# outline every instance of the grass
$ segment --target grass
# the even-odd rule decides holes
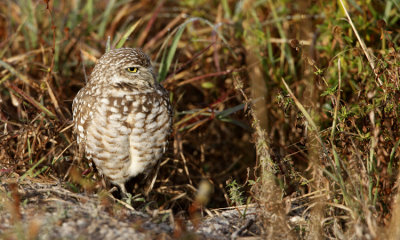
[[[92,191],[101,191],[101,179],[86,161],[76,162],[71,122],[71,105],[73,97],[83,85],[95,62],[109,47],[142,47],[150,56],[159,73],[158,78],[168,88],[175,110],[175,121],[172,146],[161,163],[160,171],[148,201],[154,201],[159,210],[187,211],[191,209],[215,208],[252,202],[261,205],[260,219],[264,222],[264,234],[270,238],[309,238],[354,239],[364,237],[396,239],[399,214],[397,186],[398,178],[400,130],[399,119],[399,16],[400,4],[397,0],[379,1],[344,0],[334,1],[231,1],[160,1],[155,6],[147,2],[113,1],[7,1],[0,2],[0,130],[0,163],[1,168],[0,179],[16,178],[55,179],[65,181],[76,191],[83,191],[88,181],[93,183]],[[288,223],[295,204],[300,204],[305,225]],[[212,186],[213,191],[199,206],[197,190],[204,181]]]

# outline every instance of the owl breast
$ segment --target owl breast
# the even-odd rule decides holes
[[[108,94],[104,96],[97,97],[96,102],[88,111],[86,119],[83,124],[85,127],[80,130],[78,125],[78,144],[82,141],[87,158],[92,159],[96,165],[98,169],[114,183],[118,184],[126,182],[130,177],[134,177],[140,173],[145,173],[159,160],[166,149],[167,141],[167,137],[170,132],[172,123],[171,115],[171,111],[168,100],[165,95],[161,90],[152,89],[147,92],[135,93],[118,91],[117,94]]]

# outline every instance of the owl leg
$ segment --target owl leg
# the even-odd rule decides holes
[[[122,194],[121,194],[123,198],[126,198],[128,196],[128,192],[126,191],[125,184],[123,183],[118,183],[118,185]]]

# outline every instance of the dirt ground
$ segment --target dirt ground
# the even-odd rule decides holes
[[[17,183],[10,181],[2,181],[0,188],[1,213],[0,218],[0,239],[7,239],[135,239],[260,239],[260,228],[256,216],[256,206],[209,210],[202,215],[206,215],[197,219],[189,219],[170,212],[159,212],[144,205],[134,209],[129,205],[114,198],[110,194],[102,196],[98,194],[81,193],[74,193],[66,189],[61,182],[45,183],[32,179]]]

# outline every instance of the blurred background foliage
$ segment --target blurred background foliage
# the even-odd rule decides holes
[[[381,227],[394,226],[400,215],[394,201],[397,195],[396,182],[398,178],[399,112],[399,0],[342,0],[334,1],[310,0],[177,1],[83,0],[61,1],[8,0],[0,2],[0,143],[1,179],[13,177],[35,178],[45,181],[63,181],[67,187],[76,191],[102,189],[101,180],[89,163],[74,161],[74,140],[71,127],[71,103],[76,93],[84,84],[97,59],[103,54],[108,46],[140,47],[149,54],[159,74],[159,79],[169,91],[175,110],[173,142],[167,155],[162,161],[158,178],[149,199],[160,209],[186,210],[194,201],[200,181],[208,181],[214,188],[207,208],[222,207],[259,202],[266,231],[275,236],[284,233],[302,237],[352,238],[361,232],[377,238]],[[269,220],[269,213],[274,213],[283,221],[296,209],[301,209],[305,222],[290,230],[278,221]],[[92,182],[86,186],[83,181]]]

